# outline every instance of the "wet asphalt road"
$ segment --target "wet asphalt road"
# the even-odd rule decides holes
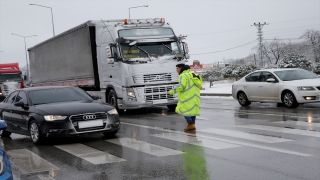
[[[316,180],[320,179],[320,103],[303,105],[295,109],[289,109],[270,103],[254,103],[247,107],[242,107],[234,100],[230,98],[202,98],[201,116],[197,117],[196,124],[197,130],[185,133],[183,129],[186,125],[184,118],[173,112],[169,112],[165,107],[128,111],[121,116],[122,125],[121,129],[116,136],[106,138],[99,134],[71,138],[49,139],[45,145],[34,145],[27,136],[12,134],[10,138],[0,138],[0,142],[9,155],[13,167],[15,179],[27,180],[48,179],[61,179],[66,180],[73,179],[82,180],[95,179],[175,179],[219,179],[260,180],[281,179],[296,180],[305,179]]]

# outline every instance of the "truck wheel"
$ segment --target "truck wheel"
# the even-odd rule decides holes
[[[167,105],[168,108],[170,112],[175,112],[176,106],[177,108],[177,104],[173,104],[175,105]]]
[[[9,137],[11,134],[11,132],[4,130],[0,130],[0,136],[3,137]]]
[[[107,97],[108,97],[107,99],[109,104],[116,108],[116,109],[120,114],[124,112],[124,110],[118,108],[117,100],[117,96],[114,90],[110,90]]]

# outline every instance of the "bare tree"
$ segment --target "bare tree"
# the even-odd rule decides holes
[[[280,40],[276,39],[273,40],[269,43],[265,42],[264,45],[263,52],[268,58],[270,62],[271,65],[272,63],[271,58],[272,54],[275,60],[275,63],[273,64],[277,64],[279,60],[283,55],[284,53],[284,49],[286,45],[285,43]]]
[[[320,62],[320,32],[317,30],[307,30],[305,34],[302,37],[306,38],[312,45],[314,55],[314,59],[316,63]]]

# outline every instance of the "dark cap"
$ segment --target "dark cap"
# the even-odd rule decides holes
[[[177,64],[176,67],[180,67],[181,68],[185,67],[185,64]]]

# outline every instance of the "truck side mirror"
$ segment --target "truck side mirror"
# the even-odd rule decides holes
[[[107,46],[105,47],[106,51],[108,60],[107,61],[108,64],[114,64],[115,60],[112,54],[111,47],[109,46]]]
[[[187,59],[191,58],[189,57],[191,56],[187,53],[189,53],[188,44],[184,42],[182,42],[183,47],[186,60]]]

